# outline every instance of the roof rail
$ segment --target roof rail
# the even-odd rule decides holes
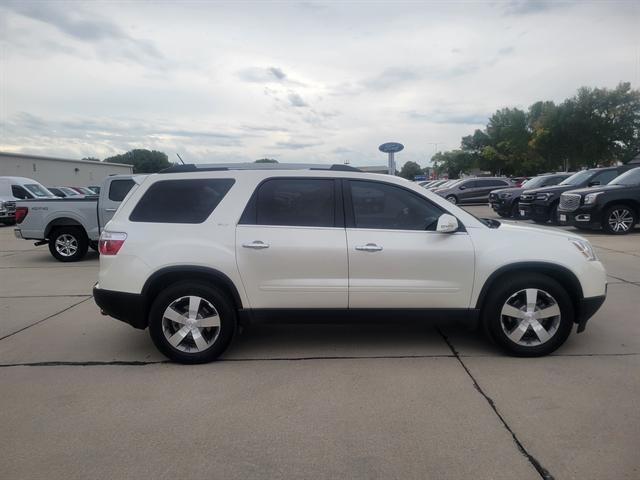
[[[324,170],[339,171],[360,172],[360,169],[348,165],[340,164],[314,164],[292,163],[221,163],[219,164],[194,164],[174,165],[162,170],[157,173],[177,173],[192,172],[215,171],[242,170]]]

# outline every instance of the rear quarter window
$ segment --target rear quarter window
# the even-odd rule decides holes
[[[165,180],[154,183],[143,195],[133,210],[129,218],[133,222],[169,223],[188,224],[196,224],[204,222],[211,214],[235,182],[233,179],[188,179],[183,180]]]
[[[113,180],[110,185],[108,197],[110,201],[122,202],[135,183],[132,179],[124,179],[122,180]]]

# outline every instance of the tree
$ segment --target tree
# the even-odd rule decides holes
[[[99,159],[95,157],[83,157],[82,160],[87,161],[91,161],[100,162],[100,159]]]
[[[278,161],[274,159],[268,158],[260,158],[262,159],[255,160],[254,164],[255,163],[278,163]]]
[[[135,149],[125,153],[107,158],[103,161],[111,163],[120,163],[132,165],[134,173],[155,173],[165,168],[167,168],[172,165],[168,160],[168,156],[163,152],[145,149]]]
[[[406,179],[413,180],[417,176],[423,175],[423,171],[418,163],[411,161],[407,161],[402,167],[398,175]]]
[[[449,179],[459,178],[460,174],[467,173],[472,169],[477,168],[476,157],[473,153],[462,150],[452,150],[454,151],[440,152],[436,153],[432,158],[434,168],[439,175],[446,173]]]

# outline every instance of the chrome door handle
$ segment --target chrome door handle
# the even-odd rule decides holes
[[[251,243],[246,243],[242,245],[244,248],[255,249],[257,250],[269,248],[269,244],[267,244],[261,241],[254,241]]]
[[[108,212],[114,212],[118,209],[116,208],[106,208],[108,209],[104,209]]]
[[[356,250],[361,251],[371,252],[382,251],[383,249],[384,248],[373,243],[368,243],[368,244],[354,247]]]

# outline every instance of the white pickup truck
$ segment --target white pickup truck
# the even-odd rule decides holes
[[[36,245],[48,244],[51,253],[58,261],[69,262],[81,260],[86,254],[89,246],[97,251],[97,244],[101,230],[113,216],[120,204],[129,192],[145,176],[115,175],[106,178],[102,184],[99,198],[89,197],[78,199],[51,198],[16,201],[16,220],[15,237],[29,240],[36,240]]]

